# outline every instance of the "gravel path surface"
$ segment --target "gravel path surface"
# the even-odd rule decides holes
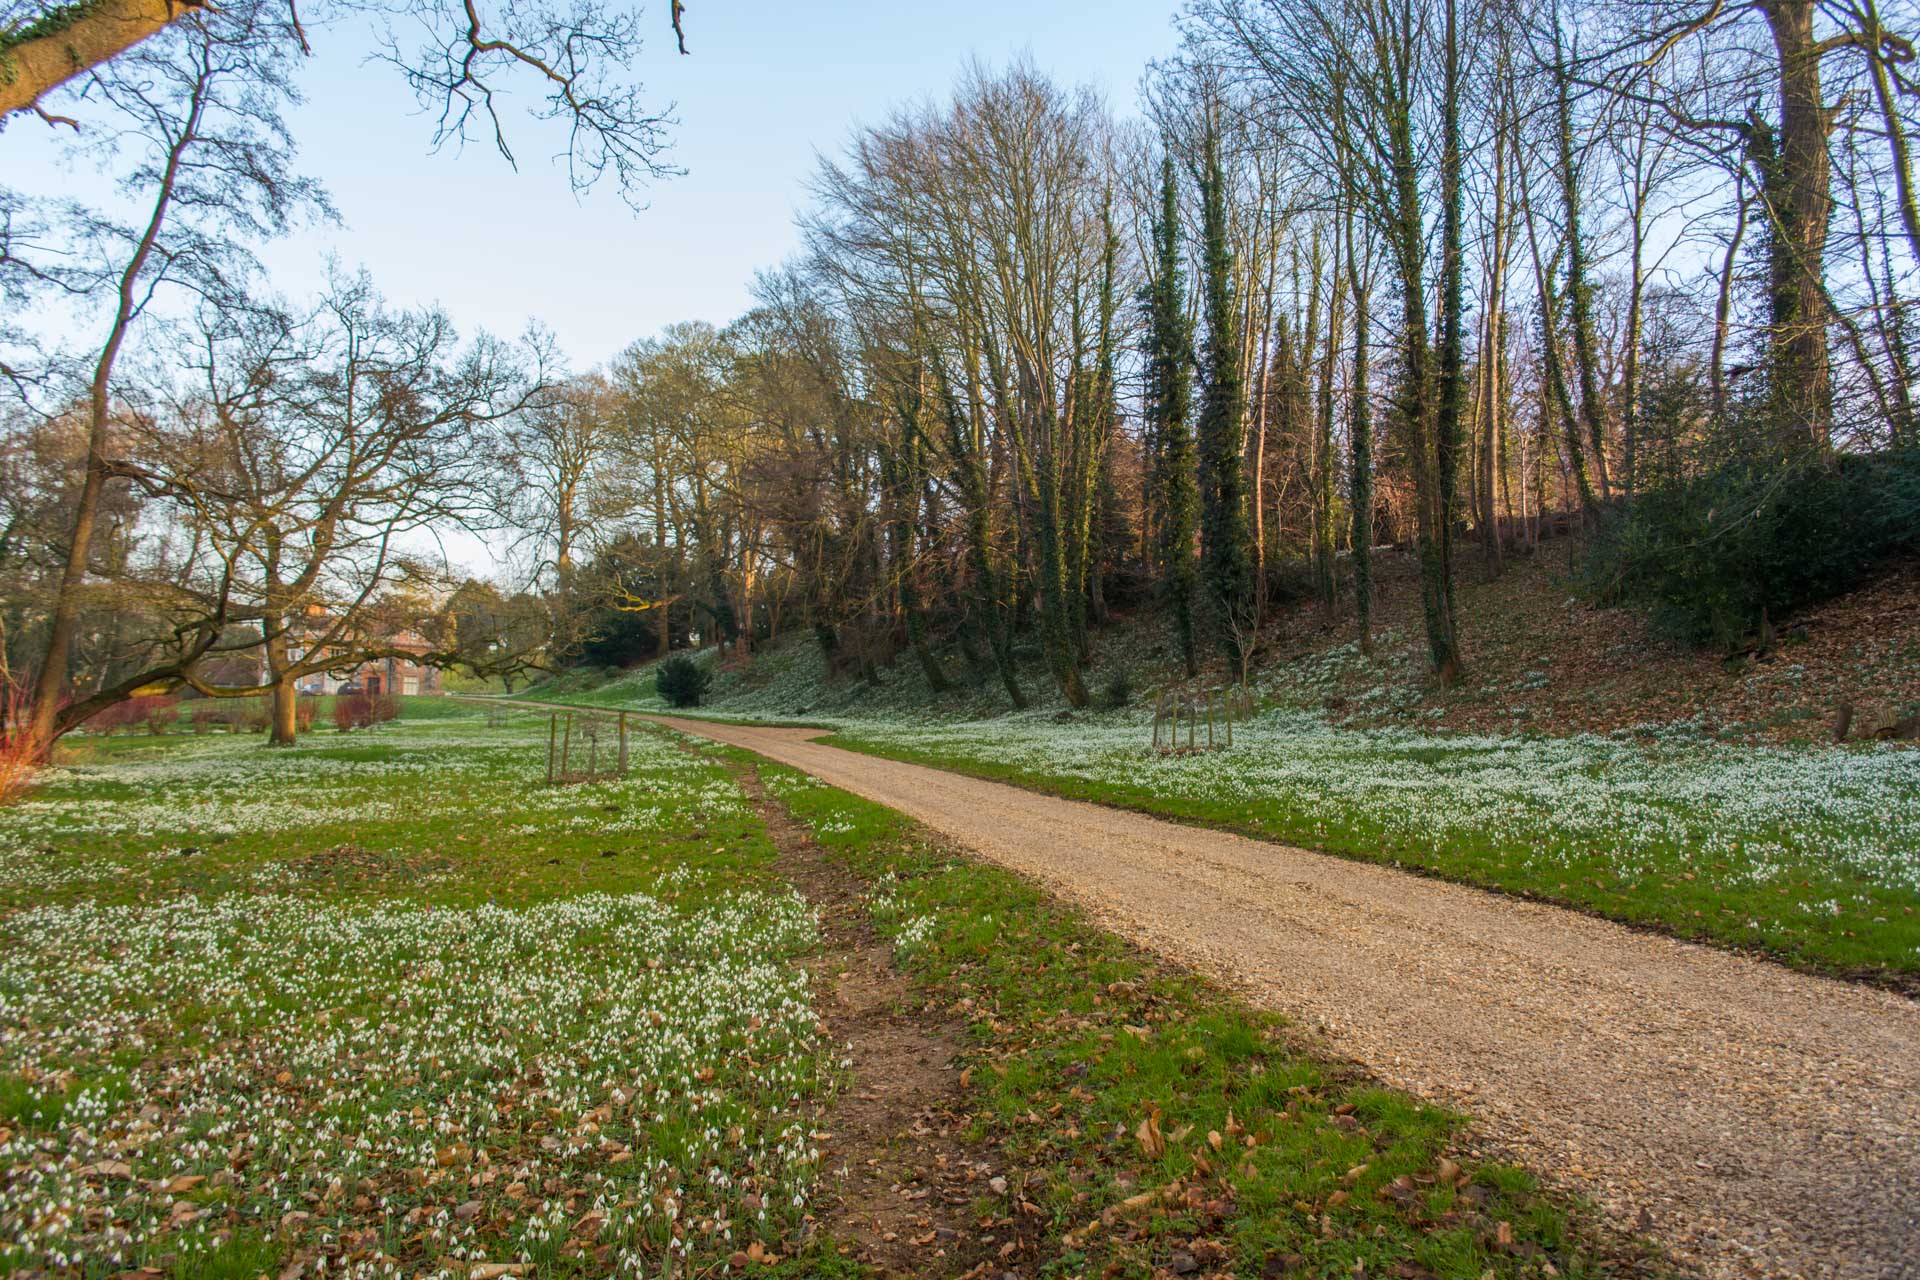
[[[1795,973],[1769,963],[1637,931],[1568,911],[1376,867],[812,743],[819,731],[729,726],[662,717],[672,728],[747,748],[904,813],[1079,903],[1116,932],[1221,979],[1305,1024],[1392,1085],[1472,1112],[1485,1139],[1596,1202],[1621,1226],[1643,1230],[1710,1276],[1920,1277],[1920,1004],[1891,993]]]

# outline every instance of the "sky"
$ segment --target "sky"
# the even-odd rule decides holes
[[[461,328],[514,336],[533,317],[555,332],[576,369],[590,368],[671,322],[696,318],[721,325],[747,309],[753,272],[776,265],[799,247],[794,222],[820,154],[839,152],[861,122],[876,122],[902,101],[943,97],[970,56],[998,65],[1021,53],[1065,83],[1092,85],[1123,115],[1132,113],[1139,79],[1148,61],[1173,52],[1175,0],[786,0],[687,0],[685,19],[690,57],[676,53],[662,0],[651,0],[641,19],[648,41],[637,68],[652,103],[676,103],[671,160],[688,171],[653,187],[645,210],[632,211],[611,185],[576,199],[549,135],[515,111],[507,117],[520,162],[517,173],[485,141],[433,154],[430,125],[395,71],[361,59],[371,42],[362,28],[343,26],[314,32],[315,55],[301,73],[307,100],[291,114],[303,171],[325,182],[345,222],[260,248],[274,287],[295,296],[320,286],[330,254],[350,268],[364,265],[389,299],[403,304],[441,303]],[[53,168],[50,147],[39,145],[7,177],[22,189],[82,180]],[[6,141],[15,144],[34,122],[19,122]]]

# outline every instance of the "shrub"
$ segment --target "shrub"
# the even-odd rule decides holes
[[[669,706],[683,708],[699,706],[709,691],[712,679],[711,673],[705,667],[686,656],[673,656],[662,661],[657,670],[655,679],[656,689]]]
[[[340,733],[370,726],[373,722],[373,700],[370,695],[360,692],[341,692],[335,696],[333,706],[333,721]]]
[[[1738,648],[1784,614],[1852,588],[1885,554],[1920,543],[1920,453],[1911,452],[1792,460],[1736,459],[1701,474],[1644,492],[1596,541],[1585,568],[1589,593],[1603,599],[1633,599],[1651,606],[1655,624],[1693,644]]]
[[[310,731],[318,713],[319,699],[312,695],[301,695],[295,701],[295,720],[297,732],[305,733]]]
[[[110,735],[120,730],[142,727],[155,734],[162,733],[177,718],[179,698],[172,695],[148,695],[129,698],[109,705],[96,712],[85,721],[84,726],[88,731]]]
[[[1125,707],[1131,702],[1133,693],[1130,675],[1123,669],[1118,669],[1109,675],[1103,685],[1101,694],[1103,705],[1111,710]]]
[[[372,723],[382,723],[396,720],[400,714],[400,701],[399,696],[389,693],[370,696],[370,715]]]
[[[252,704],[249,700],[219,699],[208,704],[196,707],[190,717],[194,731],[199,734],[209,733],[216,728],[224,728],[228,733],[239,732],[252,727],[253,714],[250,709]]]
[[[177,723],[179,698],[168,695],[141,698],[134,700],[143,704],[141,708],[141,722],[150,734],[157,736],[163,734]]]
[[[109,736],[138,722],[140,717],[133,698],[101,708],[79,726],[89,733],[96,733]]]
[[[18,683],[9,678],[0,677],[0,807],[10,804],[26,791],[31,784],[37,765],[24,727],[31,719],[30,700]]]

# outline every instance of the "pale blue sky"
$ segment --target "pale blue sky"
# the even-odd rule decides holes
[[[792,223],[820,151],[837,152],[859,122],[876,120],[898,101],[943,95],[970,55],[998,64],[1021,52],[1064,82],[1092,84],[1123,115],[1133,112],[1137,82],[1148,60],[1173,51],[1175,0],[998,0],[945,4],[874,0],[688,0],[689,58],[675,53],[660,0],[643,15],[649,41],[640,70],[652,101],[678,103],[673,159],[689,171],[656,187],[649,208],[634,214],[610,187],[576,201],[552,142],[520,118],[511,120],[521,167],[516,175],[488,144],[471,144],[463,155],[429,153],[430,128],[393,70],[359,62],[365,34],[351,26],[315,33],[316,54],[302,77],[309,98],[293,117],[306,171],[326,182],[346,225],[265,248],[275,287],[298,294],[319,284],[327,254],[364,266],[396,303],[442,302],[463,329],[513,335],[533,316],[554,329],[577,369],[603,361],[634,339],[677,319],[729,320],[749,305],[747,289],[755,270],[774,265],[798,245]],[[32,145],[8,180],[28,190],[63,181],[46,161],[47,146]],[[33,126],[22,121],[9,130],[9,152]]]

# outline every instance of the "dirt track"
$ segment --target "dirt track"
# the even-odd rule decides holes
[[[810,741],[817,731],[729,726],[661,717],[671,727],[747,748],[902,812],[1083,905],[1113,930],[1220,979],[1304,1023],[1389,1083],[1472,1112],[1485,1139],[1599,1203],[1621,1226],[1641,1228],[1711,1276],[1920,1277],[1920,1005],[1902,997],[1636,931],[1586,916],[1376,867],[845,751]]]

